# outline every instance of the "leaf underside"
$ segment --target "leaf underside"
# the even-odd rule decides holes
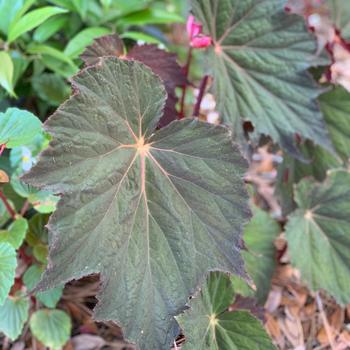
[[[176,318],[185,331],[186,341],[182,350],[276,350],[266,332],[259,321],[248,312],[244,311],[237,311],[231,312],[227,311],[233,300],[234,290],[229,277],[224,273],[211,273],[199,296],[195,297],[191,302],[191,309]]]
[[[24,179],[31,184],[61,194],[62,198],[49,222],[50,240],[49,267],[37,289],[47,289],[92,273],[100,273],[102,284],[94,317],[100,320],[113,320],[122,325],[127,339],[136,343],[142,349],[168,349],[179,329],[173,317],[184,309],[189,296],[193,293],[209,270],[222,270],[244,275],[240,246],[242,225],[250,216],[245,188],[242,179],[246,164],[236,146],[232,145],[230,131],[226,127],[210,125],[191,118],[173,122],[156,133],[154,131],[162,115],[166,94],[160,79],[140,62],[106,58],[97,65],[84,70],[74,78],[73,85],[75,93],[46,123],[46,128],[53,138],[48,149],[43,152],[38,163]]]
[[[249,120],[255,127],[251,137],[256,140],[263,134],[267,135],[295,156],[300,156],[296,140],[296,134],[305,139],[312,139],[314,143],[332,150],[316,100],[321,91],[306,70],[312,65],[321,62],[315,56],[316,42],[306,29],[303,19],[295,15],[287,15],[284,11],[285,0],[192,0],[194,14],[204,26],[204,31],[212,37],[213,45],[209,52],[209,59],[214,79],[214,92],[223,121],[233,126],[236,137],[242,137],[242,120]]]
[[[349,250],[350,244],[350,172],[339,170],[330,173],[323,183],[318,183],[310,179],[304,179],[297,186],[295,192],[298,209],[290,215],[286,229],[286,236],[292,263],[301,271],[303,279],[308,283],[313,290],[323,289],[335,297],[340,304],[345,305],[350,302],[350,292],[349,288],[350,272]]]

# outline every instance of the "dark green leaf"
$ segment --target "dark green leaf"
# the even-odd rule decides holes
[[[259,321],[248,312],[242,311],[229,312],[227,310],[233,300],[234,292],[229,276],[222,273],[211,273],[199,296],[195,297],[190,303],[191,309],[182,315],[176,317],[185,333],[186,341],[183,350],[274,350],[275,348],[272,343],[262,325]]]
[[[38,27],[35,31],[33,37],[34,40],[41,43],[45,41],[60,30],[65,26],[67,22],[69,17],[66,16],[68,15],[61,15],[59,16],[55,16],[49,19]]]
[[[100,272],[103,283],[94,317],[101,320],[114,320],[123,325],[125,337],[136,343],[143,349],[156,349],[169,347],[178,329],[173,317],[184,308],[189,296],[193,293],[207,271],[216,269],[244,274],[240,252],[242,224],[250,217],[242,177],[247,165],[236,147],[232,143],[228,128],[207,124],[194,119],[176,121],[155,133],[167,95],[159,77],[140,62],[106,58],[98,65],[87,68],[74,78],[74,95],[47,121],[47,130],[53,137],[50,147],[43,152],[40,160],[24,181],[62,194],[60,203],[49,224],[52,236],[49,266],[38,289],[50,288],[91,273]]]
[[[269,136],[287,150],[295,155],[299,155],[295,134],[311,140],[327,149],[332,150],[316,100],[321,91],[314,82],[306,70],[315,62],[316,42],[305,26],[303,19],[295,15],[287,15],[284,11],[285,0],[192,0],[193,10],[198,20],[204,24],[204,32],[212,37],[213,45],[209,52],[209,59],[214,78],[214,92],[223,121],[232,125],[237,136],[242,135],[242,119],[251,121],[254,127],[254,132],[252,136],[256,138],[263,134]]]
[[[289,216],[286,228],[286,236],[288,243],[288,247],[292,262],[301,272],[303,278],[314,291],[322,288],[335,297],[338,302],[344,305],[350,303],[350,291],[349,287],[350,273],[350,262],[349,258],[350,240],[350,173],[346,171],[335,171],[330,173],[324,183],[317,183],[310,179],[302,180],[297,186],[295,192],[295,200],[299,208]]]
[[[276,221],[267,213],[257,207],[253,207],[253,219],[245,226],[244,235],[244,240],[249,251],[242,252],[248,274],[252,277],[257,289],[257,298],[260,303],[264,303],[270,289],[272,276],[274,272],[276,259],[275,255],[276,253],[274,242],[280,232],[280,227]]]

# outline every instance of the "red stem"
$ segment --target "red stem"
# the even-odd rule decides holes
[[[199,116],[201,103],[203,99],[208,81],[209,77],[208,75],[205,75],[202,80],[200,84],[199,93],[197,99],[196,104],[194,108],[193,115],[194,117],[198,117]]]
[[[12,219],[16,219],[16,213],[12,207],[11,206],[3,192],[0,189],[0,198],[3,202]]]
[[[179,119],[183,119],[185,116],[185,101],[187,89],[187,82],[186,83],[183,87],[183,88],[180,105],[181,106],[179,115]],[[186,64],[184,68],[184,73],[187,81],[189,75],[189,72],[192,59],[192,47],[190,47],[188,53],[187,60]]]

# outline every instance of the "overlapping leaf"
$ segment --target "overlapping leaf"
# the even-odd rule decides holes
[[[209,59],[214,78],[214,89],[222,119],[233,126],[237,136],[242,133],[242,119],[251,121],[255,129],[253,136],[268,135],[288,151],[298,155],[295,134],[307,139],[312,139],[315,143],[331,149],[319,108],[315,100],[321,91],[306,71],[315,61],[316,43],[305,27],[303,19],[294,15],[288,16],[283,9],[285,0],[192,0],[193,11],[198,20],[204,24],[204,32],[212,37],[213,43]]]
[[[349,282],[350,278],[350,262],[349,258],[350,240],[350,173],[346,171],[336,171],[330,173],[324,183],[317,183],[310,179],[303,179],[296,188],[295,197],[298,207],[289,217],[286,229],[286,236],[292,263],[301,271],[303,279],[308,283],[313,290],[324,289],[336,298],[339,303],[344,305],[350,302]]]
[[[169,347],[179,329],[173,317],[180,312],[208,270],[216,269],[244,274],[240,252],[240,238],[241,228],[249,214],[242,177],[245,167],[245,162],[236,147],[232,145],[230,132],[225,127],[212,125],[192,119],[174,122],[154,134],[166,99],[166,94],[160,79],[141,63],[109,58],[83,71],[74,80],[75,95],[58,109],[47,123],[47,130],[53,137],[50,147],[44,151],[39,162],[24,179],[30,183],[62,194],[62,198],[50,221],[51,240],[50,263],[38,289],[50,288],[84,275],[100,272],[103,283],[95,316],[101,320],[115,320],[123,326],[126,337],[143,349],[164,349]]]
[[[320,96],[319,101],[326,122],[326,126],[335,149],[336,155],[330,153],[318,146],[313,145],[310,141],[301,146],[304,157],[308,162],[301,162],[286,155],[283,163],[279,168],[279,176],[277,186],[277,192],[281,200],[281,204],[285,213],[290,212],[293,207],[293,184],[298,183],[304,176],[312,176],[319,181],[323,181],[329,169],[345,166],[350,156],[350,95],[343,87],[337,87],[332,90]]]
[[[258,320],[252,316],[249,312],[241,311],[229,312],[228,309],[233,300],[234,294],[234,290],[229,277],[222,273],[212,273],[209,277],[199,296],[193,299],[190,304],[191,308],[182,315],[177,317],[180,324],[185,332],[186,340],[183,350],[273,350],[275,349],[269,337]]]
[[[131,59],[139,61],[143,63],[150,68],[161,77],[164,83],[168,96],[164,110],[164,114],[159,123],[159,127],[164,127],[177,118],[177,113],[176,108],[177,98],[175,92],[175,87],[184,85],[186,82],[186,78],[181,68],[176,60],[176,54],[170,53],[160,49],[155,45],[144,45],[140,46],[135,46],[129,51],[125,57],[125,59]],[[119,57],[124,55],[124,49],[122,40],[115,35],[109,35],[95,40],[93,45],[87,48],[81,57],[85,62],[88,65],[96,64],[101,57],[110,56],[115,56]]]

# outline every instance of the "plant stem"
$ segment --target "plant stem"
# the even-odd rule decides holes
[[[200,84],[198,97],[197,98],[196,104],[194,108],[193,115],[194,117],[198,117],[199,116],[201,103],[203,99],[208,81],[209,77],[208,75],[205,75],[202,80]]]
[[[1,144],[0,147],[0,156],[1,156],[6,147],[6,144]]]
[[[0,198],[3,202],[6,208],[12,219],[16,219],[16,213],[12,207],[11,206],[3,192],[0,189]]]
[[[180,105],[181,106],[179,115],[179,119],[183,119],[185,116],[185,101],[187,89],[187,82],[183,87]],[[189,74],[190,68],[192,60],[192,47],[190,47],[188,53],[187,60],[186,64],[184,68],[184,73],[187,81]]]
[[[23,206],[20,211],[20,215],[23,216],[24,216],[29,207],[30,204],[28,200],[26,200],[23,205]]]

